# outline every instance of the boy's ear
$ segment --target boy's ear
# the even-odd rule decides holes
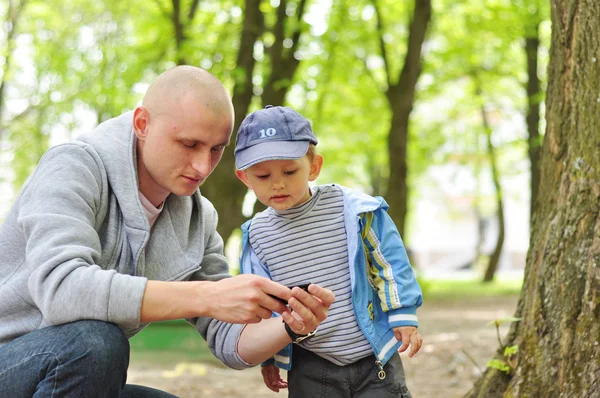
[[[320,173],[323,163],[323,156],[319,154],[315,154],[312,161],[310,171],[309,177],[309,181],[313,181],[316,180]]]
[[[249,189],[252,189],[252,187],[248,179],[247,178],[246,173],[244,170],[240,170],[236,169],[235,172],[235,173],[239,180],[243,182]]]

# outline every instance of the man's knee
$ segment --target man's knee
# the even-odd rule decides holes
[[[70,342],[71,346],[68,350],[70,351],[74,359],[91,362],[100,369],[107,369],[123,367],[126,371],[129,361],[130,348],[128,340],[122,330],[117,326],[111,323],[101,321],[87,320],[75,322],[73,325],[77,329],[76,334]]]
[[[62,396],[117,396],[125,384],[130,352],[128,340],[122,331],[116,325],[104,322],[87,320],[45,328],[21,337],[1,348],[0,365],[5,365],[0,372],[0,396],[18,396],[33,395],[34,391]],[[8,391],[15,391],[14,395],[6,395]]]

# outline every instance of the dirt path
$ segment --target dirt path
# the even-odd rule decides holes
[[[498,297],[494,298],[479,298],[466,301],[454,301],[426,303],[419,311],[420,330],[424,338],[424,346],[415,358],[409,359],[406,355],[402,355],[409,388],[415,398],[445,398],[462,397],[470,388],[480,372],[464,352],[474,359],[482,369],[499,346],[494,326],[486,326],[489,321],[499,318],[513,315],[517,301],[517,297]],[[182,397],[220,398],[225,397],[277,397],[288,396],[284,393],[276,394],[267,389],[264,385],[258,368],[236,371],[210,364],[202,363],[178,362],[176,358],[160,357],[166,365],[158,365],[158,358],[150,364],[141,361],[142,357],[133,357],[127,382],[145,385],[161,389]],[[501,329],[503,337],[508,330],[507,326]]]

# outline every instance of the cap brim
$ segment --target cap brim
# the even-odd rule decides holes
[[[235,156],[235,165],[238,170],[243,170],[248,168],[257,163],[270,160],[299,159],[307,153],[309,145],[309,141],[268,141],[252,146],[236,153]]]

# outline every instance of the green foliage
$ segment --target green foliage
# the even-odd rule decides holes
[[[503,355],[504,359],[493,359],[487,362],[487,366],[494,369],[510,374],[515,370],[516,363],[515,362],[514,357],[518,352],[518,346],[514,345],[514,346],[505,347]]]
[[[500,332],[499,328],[501,324],[508,322],[518,322],[522,319],[514,317],[506,317],[497,319],[489,323],[488,325],[495,325],[497,334],[497,338],[501,349],[503,351],[502,358],[497,358],[493,359],[487,363],[487,366],[509,374],[510,374],[516,369],[516,355],[519,349],[517,345],[505,346],[500,336]]]
[[[11,65],[2,65],[2,79],[7,85],[0,107],[1,146],[11,153],[16,188],[20,187],[48,146],[70,139],[106,119],[137,106],[149,82],[160,72],[182,61],[207,68],[231,87],[244,75],[236,63],[244,4],[241,0],[205,0],[198,2],[195,14],[190,16],[193,0],[180,1],[181,43],[176,40],[172,1],[139,1],[31,0],[22,8],[13,47],[3,46],[1,56],[13,55]],[[290,87],[285,101],[310,118],[321,143],[317,149],[326,157],[320,183],[335,182],[383,195],[389,175],[386,140],[392,115],[384,93],[389,82],[396,83],[402,66],[413,2],[359,0],[351,3],[335,0],[329,5],[308,0],[303,18],[297,21],[300,0],[288,0],[283,35],[289,40],[296,28],[300,28],[300,40],[293,56],[301,62],[293,78],[274,83]],[[411,118],[408,157],[410,189],[422,183],[421,175],[434,164],[455,164],[474,171],[485,168],[488,161],[481,146],[479,113],[482,102],[491,110],[494,127],[514,123],[513,116],[522,113],[525,105],[523,37],[539,24],[542,40],[540,75],[544,80],[547,55],[549,6],[543,0],[484,1],[470,0],[459,2],[444,0],[434,3],[432,23],[424,49],[423,72],[417,88],[416,101]],[[273,63],[268,54],[274,44],[279,2],[262,1],[261,5],[266,29],[254,46],[254,107],[261,107],[260,95],[273,69],[284,67]],[[524,133],[513,128],[493,133],[500,147],[500,163],[503,175],[527,169]],[[377,4],[389,68],[384,67],[378,33]],[[487,214],[494,210],[492,198],[482,198],[480,205]],[[483,93],[476,96],[476,77]],[[0,8],[0,14],[6,21],[6,6]],[[3,24],[3,37],[7,37],[7,24]]]
[[[514,345],[513,346],[509,346],[505,347],[504,354],[505,357],[510,357],[514,355],[518,352],[518,346]]]
[[[487,366],[509,374],[510,374],[511,370],[511,368],[503,361],[498,359],[494,359],[489,361],[488,360]]]

